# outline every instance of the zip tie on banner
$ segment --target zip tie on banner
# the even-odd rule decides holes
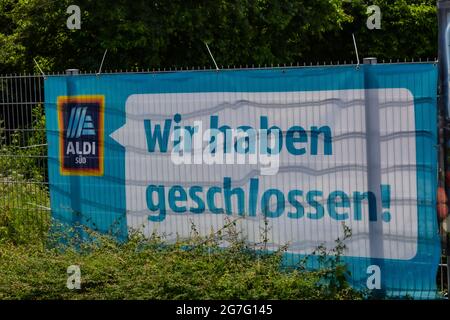
[[[37,147],[46,146],[49,144],[35,144],[37,145],[32,145],[23,147],[19,147],[19,149],[27,149]]]
[[[96,74],[97,76],[101,74],[103,64],[107,53],[108,49],[106,49],[103,56],[99,69],[98,73]]]
[[[25,204],[31,205],[44,210],[51,211],[51,208],[44,206],[28,202]]]
[[[47,77],[40,67],[35,58],[33,58],[33,60],[41,73],[42,74],[44,79],[48,78]]]
[[[357,61],[357,68],[358,70],[360,66],[360,62],[359,57],[358,50],[355,37],[353,32],[352,35],[355,50]]]
[[[204,42],[206,46],[210,56],[211,57],[213,61],[217,71],[221,70],[219,69],[217,64],[211,52],[207,43],[205,42]]]

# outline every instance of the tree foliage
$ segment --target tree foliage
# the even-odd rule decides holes
[[[35,68],[33,58],[37,60],[45,71],[60,71],[70,67],[88,70],[97,70],[105,49],[109,49],[105,69],[116,69],[209,66],[211,61],[203,42],[208,43],[219,65],[248,65],[345,60],[349,61],[355,58],[351,34],[355,32],[361,56],[376,56],[380,59],[403,58],[435,57],[437,53],[437,24],[435,0],[213,0],[114,0],[78,0],[76,4],[81,8],[81,30],[70,30],[65,26],[69,15],[66,11],[72,0],[0,0],[0,73],[26,71],[31,71]],[[379,5],[382,12],[382,30],[370,30],[366,29],[367,7],[373,4]]]

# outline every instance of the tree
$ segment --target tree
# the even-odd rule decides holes
[[[351,32],[356,34],[360,56],[373,56],[381,59],[404,59],[437,58],[437,21],[436,0],[430,0],[354,0],[349,3],[345,3],[344,10],[353,17],[353,22],[345,25],[339,34],[331,34],[336,39],[327,38],[328,41],[345,43],[345,46],[332,46],[338,58],[342,59],[348,57],[348,53],[354,53]],[[369,30],[366,26],[367,17],[366,10],[369,5],[379,5],[382,15],[381,30]]]
[[[354,0],[350,1],[334,0],[199,0],[114,0],[78,0],[82,15],[81,30],[70,30],[66,27],[68,0],[0,0],[0,73],[24,71],[30,71],[35,68],[33,58],[37,59],[45,71],[60,71],[70,67],[91,70],[98,69],[104,50],[109,49],[104,68],[113,69],[186,67],[211,65],[211,60],[203,42],[208,43],[219,65],[248,65],[288,63],[295,62],[350,60],[355,59],[351,33],[355,32],[361,56],[372,55],[381,59],[388,58],[435,57],[437,49],[436,33],[437,28],[435,0]],[[381,30],[367,30],[366,25],[366,7],[372,4],[379,5],[383,14]]]

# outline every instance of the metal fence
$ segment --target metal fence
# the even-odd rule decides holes
[[[18,243],[29,241],[35,241],[34,236],[39,237],[46,233],[51,223],[47,165],[47,151],[44,109],[44,75],[21,75],[0,75],[0,103],[1,107],[0,120],[0,243],[3,237],[7,237]],[[447,292],[447,264],[443,254],[436,279],[440,292]],[[212,67],[197,67],[195,68],[176,68],[141,70],[126,70],[127,73],[168,72],[188,70],[208,70]],[[219,68],[229,69],[246,68],[285,67],[289,65],[253,66],[219,66]],[[339,65],[340,63],[327,63],[315,63],[291,64],[289,66]],[[106,73],[124,72],[115,70]],[[402,62],[392,60],[388,63]],[[82,72],[81,73],[91,74],[94,72]]]
[[[50,222],[50,209],[48,192],[47,161],[44,109],[43,82],[42,76],[36,75],[6,75],[0,77],[0,104],[1,108],[0,129],[0,238],[5,237],[19,243],[36,240],[34,237],[40,237],[46,232]]]

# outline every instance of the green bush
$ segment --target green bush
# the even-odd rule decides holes
[[[40,104],[34,107],[32,111],[32,122],[28,128],[19,128],[7,139],[3,124],[0,120],[0,176],[15,178],[22,175],[25,180],[42,183],[46,182],[47,155],[45,117],[43,106]]]
[[[10,177],[0,179],[0,244],[4,242],[10,242],[18,244],[42,242],[48,231],[50,224],[50,213],[48,209],[49,203],[48,192],[38,185],[25,180],[21,177],[16,176],[12,181]]]
[[[49,195],[46,183],[46,155],[45,118],[42,105],[38,105],[33,110],[33,121],[31,125],[32,131],[17,129],[7,142],[5,131],[0,127],[0,243],[8,241],[18,244],[31,243],[42,240],[46,235],[50,226]]]
[[[287,271],[280,268],[283,250],[273,253],[259,253],[249,246],[233,232],[227,232],[226,236],[199,237],[195,235],[189,240],[169,244],[156,237],[145,239],[141,234],[133,233],[127,242],[120,243],[108,236],[91,233],[91,241],[80,243],[72,236],[78,232],[66,232],[54,233],[50,240],[42,244],[15,246],[10,244],[0,245],[0,299],[360,299],[363,295],[350,288],[344,278],[339,277],[338,269],[321,269],[317,271],[308,271],[302,268]],[[69,265],[79,265],[81,270],[81,290],[70,290],[66,287],[67,269]],[[338,283],[335,290],[330,290],[330,282],[331,278]],[[227,249],[221,247],[225,238],[230,245]],[[336,261],[336,257],[323,257],[324,259]],[[73,235],[61,241],[61,237],[68,234]]]

